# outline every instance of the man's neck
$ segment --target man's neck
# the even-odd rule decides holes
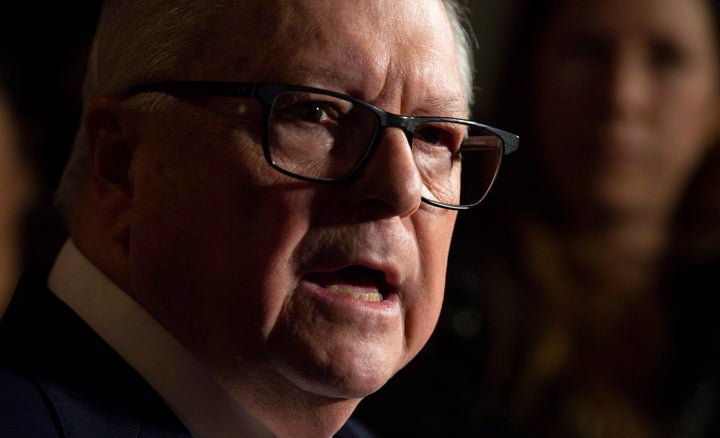
[[[137,303],[126,294],[86,258],[69,240],[61,251],[50,274],[48,282],[50,289],[71,308],[154,388],[191,432],[196,436],[207,437],[226,436],[270,437],[270,433],[227,394],[195,357],[167,332]]]

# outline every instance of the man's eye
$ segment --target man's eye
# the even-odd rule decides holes
[[[456,149],[455,145],[454,136],[452,133],[439,127],[431,126],[422,126],[415,131],[414,137],[415,141],[420,141],[428,145],[437,146],[442,146],[452,150]]]
[[[331,111],[330,111],[323,105],[316,102],[309,102],[298,102],[286,108],[285,111],[288,114],[304,121],[321,123],[332,117]]]
[[[442,134],[441,130],[430,127],[424,127],[421,129],[417,130],[415,134],[415,138],[429,144],[436,144],[442,141]]]

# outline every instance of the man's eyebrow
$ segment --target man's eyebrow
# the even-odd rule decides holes
[[[435,116],[467,118],[469,111],[467,100],[462,96],[450,93],[447,95],[436,95],[419,98],[414,106],[415,110],[412,115]],[[313,81],[323,84],[343,84],[360,82],[360,79],[356,80],[349,76],[347,71],[341,71],[334,69],[319,69],[308,66],[298,66],[285,76],[285,80],[291,83],[299,85],[308,85],[308,79],[312,77]]]
[[[286,80],[291,83],[299,85],[307,85],[306,83],[311,77],[314,82],[319,79],[319,82],[334,84],[346,83],[349,77],[347,72],[343,72],[333,69],[319,69],[306,66],[299,66],[287,73]]]
[[[449,94],[445,96],[439,95],[429,96],[422,99],[418,104],[419,109],[422,114],[417,115],[441,116],[446,117],[467,118],[469,115],[469,108],[467,100],[463,97]]]

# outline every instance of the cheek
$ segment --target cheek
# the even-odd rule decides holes
[[[422,219],[415,221],[420,259],[419,287],[424,291],[412,295],[412,301],[407,303],[407,308],[405,335],[410,348],[415,354],[424,346],[435,327],[439,316],[444,296],[448,254],[457,211],[428,211],[427,216],[431,217],[427,220]],[[423,215],[427,212],[419,212],[418,217]]]
[[[199,352],[210,348],[227,349],[210,353],[229,360],[238,350],[253,351],[237,344],[257,343],[276,317],[288,291],[292,290],[294,278],[288,262],[293,249],[307,229],[308,220],[301,205],[310,204],[305,193],[288,191],[277,182],[278,174],[268,167],[263,159],[243,150],[205,142],[202,153],[187,152],[170,156],[163,154],[143,158],[136,169],[134,211],[131,234],[131,269],[134,286],[146,306],[172,332]],[[206,339],[219,339],[214,345],[207,345]],[[181,145],[190,149],[194,143],[187,141]]]
[[[214,196],[209,203],[206,196],[175,210],[169,208],[138,221],[134,252],[136,283],[160,321],[185,343],[193,346],[193,351],[205,351],[215,362],[230,364],[237,353],[251,358],[261,350],[264,339],[275,324],[284,303],[298,281],[288,260],[304,231],[301,217],[284,213],[291,209],[280,199],[248,208],[246,202],[230,202],[223,196]]]
[[[680,180],[684,180],[694,171],[699,161],[713,143],[717,135],[718,125],[716,103],[709,97],[709,93],[704,93],[687,91],[683,94],[679,93],[673,98],[667,98],[661,105],[657,105],[655,135],[655,140],[660,154],[659,163],[666,171]]]

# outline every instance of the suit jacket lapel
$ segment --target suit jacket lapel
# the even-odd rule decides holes
[[[63,430],[59,431],[62,436],[117,437],[190,436],[189,433],[152,388],[83,321],[66,305],[46,288],[47,271],[25,275],[0,325],[0,347],[4,352],[0,364],[8,366],[35,383],[44,393],[46,402]]]

